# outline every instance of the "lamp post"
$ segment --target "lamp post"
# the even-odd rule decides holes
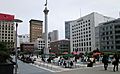
[[[17,33],[18,23],[24,22],[23,21],[18,19],[14,19],[15,25],[16,23],[16,27],[15,38],[15,64],[16,62],[15,70],[15,74],[17,74],[17,65],[18,67],[17,62],[17,57],[18,53],[17,46]]]

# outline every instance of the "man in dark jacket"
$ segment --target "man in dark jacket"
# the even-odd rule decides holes
[[[107,70],[108,64],[108,56],[106,55],[104,55],[102,61],[102,62],[104,65],[104,69]]]

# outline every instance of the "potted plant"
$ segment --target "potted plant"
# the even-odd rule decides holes
[[[13,74],[14,64],[12,62],[12,58],[10,56],[9,50],[7,49],[5,43],[1,42],[0,43],[0,73],[3,74]]]

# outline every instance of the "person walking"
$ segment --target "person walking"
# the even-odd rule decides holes
[[[87,67],[93,67],[93,63],[95,63],[95,58],[91,57],[92,58],[88,58],[88,62]]]
[[[104,64],[104,69],[107,70],[108,66],[108,56],[107,55],[103,55],[102,63]]]
[[[116,71],[118,71],[119,59],[119,57],[116,53],[113,58],[113,60],[112,64],[114,65],[113,69],[114,73]]]

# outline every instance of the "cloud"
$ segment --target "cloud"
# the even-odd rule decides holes
[[[90,13],[94,11],[98,12],[104,15],[110,16],[115,18],[118,17],[118,13],[120,10],[120,0],[48,0],[48,9],[50,10],[48,14],[48,19],[49,31],[51,31],[55,29],[59,30],[59,34],[60,38],[64,39],[64,22],[67,21],[79,18],[80,16],[80,8],[81,10],[81,15],[83,16]],[[36,19],[45,21],[44,20],[44,14],[43,12],[44,8],[45,0],[1,0],[0,3],[0,12],[11,14],[15,15],[16,18],[19,18],[23,20],[24,21],[19,27],[19,34],[28,33],[29,33],[29,20],[33,18]]]

